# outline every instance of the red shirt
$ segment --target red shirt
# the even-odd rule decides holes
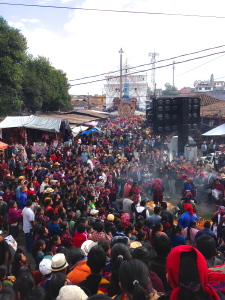
[[[73,245],[74,247],[81,248],[81,245],[87,240],[87,236],[86,233],[80,233],[77,231],[76,231],[74,236]]]

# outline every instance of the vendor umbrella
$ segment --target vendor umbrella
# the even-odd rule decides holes
[[[89,134],[94,132],[98,132],[100,131],[95,128],[90,129],[92,130],[84,131],[80,134],[83,135]]]
[[[8,148],[8,144],[1,142],[0,143],[0,150],[2,150]]]

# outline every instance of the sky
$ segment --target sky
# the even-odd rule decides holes
[[[87,84],[89,80],[104,79],[104,76],[77,81],[72,80],[84,77],[119,70],[120,55],[118,52],[122,46],[123,52],[123,63],[127,59],[130,66],[136,66],[150,63],[149,52],[158,52],[158,61],[225,44],[223,31],[225,23],[225,18],[208,18],[122,13],[46,8],[14,6],[2,5],[3,2],[87,8],[154,12],[178,14],[225,16],[225,0],[188,0],[73,0],[0,0],[0,15],[12,26],[21,30],[22,34],[27,38],[28,50],[35,57],[39,55],[47,57],[55,68],[63,70],[67,74],[70,84],[86,83],[86,84],[71,86],[70,94],[101,94],[104,90],[104,81]],[[225,80],[225,73],[224,69],[225,61],[225,47],[208,51],[175,59],[174,82],[178,89],[188,86],[193,87],[195,80],[210,80],[210,74],[214,74],[214,79]],[[164,88],[166,82],[173,83],[173,74],[172,65],[164,68],[156,69],[155,80],[157,88]],[[222,51],[224,52],[216,55],[180,64],[178,62],[188,59]],[[174,58],[166,61],[156,63],[156,67],[172,63]],[[151,87],[151,71],[147,71],[148,83]],[[143,70],[150,69],[151,65],[136,69]]]

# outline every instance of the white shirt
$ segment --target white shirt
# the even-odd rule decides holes
[[[142,211],[146,208],[142,206],[137,206],[136,209],[138,213],[142,213]],[[146,220],[149,216],[149,212],[147,208],[146,209]]]
[[[133,218],[133,212],[131,208],[131,207],[133,203],[133,202],[132,200],[128,198],[124,198],[122,204],[123,208],[123,212],[125,213],[129,213],[131,218]]]
[[[24,233],[30,233],[30,231],[32,228],[32,226],[30,222],[33,221],[34,221],[34,215],[35,217],[34,213],[31,208],[29,208],[25,207],[22,211],[23,219],[23,229]]]
[[[43,181],[40,187],[40,193],[43,193],[45,189],[45,185],[46,186],[50,184],[46,183]]]

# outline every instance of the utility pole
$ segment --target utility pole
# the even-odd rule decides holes
[[[172,65],[173,73],[173,88],[175,86],[174,83],[174,75],[175,65],[175,61],[173,61],[173,67]]]
[[[122,49],[122,47],[119,51],[120,55],[120,101],[122,101],[122,54],[124,53]]]
[[[89,91],[87,94],[88,105],[88,109],[90,109],[89,96]]]

